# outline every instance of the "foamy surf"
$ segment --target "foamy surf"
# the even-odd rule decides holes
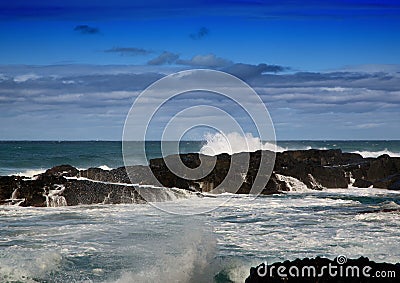
[[[356,153],[361,155],[365,158],[371,157],[374,158],[378,157],[382,155],[386,154],[392,157],[400,157],[400,153],[398,152],[394,152],[390,151],[387,149],[379,151],[353,151],[353,153]]]
[[[397,207],[400,200],[397,195],[385,190],[342,189],[275,196],[267,196],[256,199],[238,195],[215,211],[201,215],[182,216],[165,213],[148,205],[93,205],[87,206],[43,208],[24,208],[8,206],[0,208],[0,225],[7,225],[8,229],[4,230],[0,241],[3,248],[0,260],[0,282],[161,282],[211,282],[218,275],[218,282],[243,282],[249,273],[250,267],[265,261],[272,262],[314,255],[322,255],[332,258],[340,254],[353,257],[366,256],[374,260],[396,262],[400,256],[398,248],[398,228],[400,224],[398,214],[388,213],[360,214],[356,212],[378,207]],[[216,198],[189,198],[183,201],[166,202],[162,204],[180,209],[204,210],[215,205],[222,198],[229,198],[229,195],[220,195]],[[375,191],[385,196],[387,203],[376,197]]]
[[[113,169],[111,168],[106,165],[102,165],[97,168],[99,168],[106,171],[110,171]]]
[[[27,169],[27,170],[11,174],[9,174],[9,176],[14,175],[18,176],[22,176],[31,178],[35,176],[36,175],[44,173],[47,170],[45,169]]]
[[[276,177],[281,181],[284,181],[290,189],[291,192],[309,192],[314,190],[309,189],[304,183],[294,177],[277,174],[276,173]]]

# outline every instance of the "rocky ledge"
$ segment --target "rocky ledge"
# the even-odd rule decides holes
[[[395,264],[385,263],[377,263],[365,257],[361,257],[357,259],[348,259],[342,256],[340,256],[332,260],[322,257],[298,259],[291,261],[278,262],[270,265],[263,263],[256,267],[251,268],[249,277],[244,281],[247,283],[261,283],[266,282],[270,283],[287,282],[320,283],[328,283],[339,282],[343,283],[376,282],[400,282],[400,263]]]
[[[350,184],[355,187],[366,188],[370,187],[394,190],[400,190],[400,158],[383,155],[377,158],[363,158],[360,154],[350,153],[343,153],[340,149],[334,150],[298,150],[276,153],[275,161],[272,165],[273,171],[266,185],[261,190],[261,194],[273,194],[291,190],[293,186],[286,176],[299,181],[309,189],[320,190],[324,188],[348,188]],[[237,178],[243,181],[237,193],[249,193],[251,188],[258,185],[254,183],[260,166],[261,158],[267,163],[272,162],[274,154],[268,151],[258,151],[250,153],[249,168],[245,167],[242,172],[240,167],[232,173],[227,172],[231,164],[231,160],[235,160],[235,155],[221,154],[215,157],[203,156],[196,154],[181,154],[180,158],[183,164],[190,168],[197,168],[201,162],[211,162],[215,159],[214,169],[205,177],[194,181],[178,177],[169,170],[165,161],[170,157],[150,160],[150,168],[159,182],[164,186],[169,187],[173,186],[185,189],[194,188],[200,191],[209,191],[221,185],[228,174],[233,179]],[[229,191],[229,186],[219,190]],[[130,168],[128,172],[131,177]]]
[[[47,206],[70,205],[101,203],[139,203],[145,201],[138,192],[142,185],[150,185],[167,188],[177,188],[194,192],[211,192],[215,193],[230,192],[245,194],[253,192],[252,188],[259,186],[257,191],[263,194],[275,194],[293,190],[299,185],[309,189],[320,190],[324,188],[346,188],[350,185],[357,187],[370,187],[394,190],[400,190],[400,158],[383,155],[377,158],[363,158],[360,154],[344,153],[340,150],[297,150],[277,153],[274,161],[274,153],[267,151],[257,151],[249,154],[249,167],[239,164],[234,164],[241,153],[233,155],[223,154],[213,157],[193,153],[150,160],[149,166],[138,166],[122,167],[108,171],[97,168],[90,168],[86,170],[79,170],[69,165],[56,166],[32,178],[28,178],[21,176],[0,176],[0,204],[17,204],[23,206]],[[193,169],[198,168],[200,164],[213,164],[212,170],[204,177],[194,180],[181,176],[177,176],[167,168],[166,161],[178,157],[186,167]],[[273,165],[273,172],[269,179],[267,175],[263,176],[265,180],[255,178],[260,170],[260,162],[266,162],[267,167]],[[231,163],[237,167],[233,172],[229,170]],[[240,185],[232,192],[233,183]],[[157,188],[148,188],[153,194]],[[156,193],[162,193],[161,189]]]

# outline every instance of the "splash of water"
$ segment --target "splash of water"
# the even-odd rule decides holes
[[[25,177],[32,178],[37,175],[40,174],[44,173],[47,170],[43,169],[28,169],[28,170],[16,173],[17,174],[9,174],[12,175],[21,176]]]
[[[396,152],[389,151],[388,149],[384,149],[386,150],[376,151],[353,151],[353,153],[356,153],[362,155],[364,158],[371,157],[375,158],[380,156],[386,154],[392,157],[400,157],[400,153]]]
[[[46,198],[46,206],[49,207],[54,207],[67,206],[67,202],[64,196],[62,196],[63,191],[64,193],[65,187],[62,185],[55,185],[55,187],[53,190],[49,190],[47,191],[45,187],[44,190],[44,194],[43,194]]]
[[[301,192],[306,192],[313,191],[307,187],[304,183],[294,177],[277,174],[276,173],[276,177],[281,181],[284,181],[288,186],[290,189],[290,191]]]
[[[199,227],[195,224],[190,224],[181,232],[181,236],[169,245],[164,247],[160,247],[158,259],[139,272],[135,272],[127,271],[123,273],[121,277],[111,282],[116,283],[141,282],[145,283],[158,282],[176,282],[189,283],[194,282],[199,283],[212,282],[215,273],[217,269],[214,260],[216,252],[216,241],[215,237],[211,232],[208,227],[203,226]]]
[[[222,153],[226,153],[231,154],[242,152],[253,152],[259,150],[268,150],[277,152],[281,152],[287,150],[287,149],[280,147],[275,144],[271,142],[265,142],[261,141],[259,137],[255,137],[250,133],[246,133],[244,136],[236,132],[225,134],[221,133],[211,134],[206,134],[205,137],[206,142],[200,150],[200,153],[207,155],[217,155]]]

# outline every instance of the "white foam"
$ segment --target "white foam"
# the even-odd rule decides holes
[[[393,201],[385,201],[380,203],[379,204],[379,208],[386,209],[400,209],[400,205]]]
[[[212,282],[213,278],[204,278],[200,276],[213,276],[222,270],[232,282],[243,282],[249,273],[249,268],[264,261],[271,262],[320,255],[332,258],[340,254],[354,258],[362,255],[376,261],[397,262],[399,257],[398,240],[399,215],[395,213],[380,213],[356,214],[361,204],[340,195],[376,194],[367,189],[339,189],[305,194],[301,197],[290,195],[275,197],[268,196],[254,199],[244,195],[238,195],[216,211],[199,216],[179,216],[161,212],[148,205],[97,205],[56,208],[52,209],[13,207],[2,207],[0,214],[4,215],[1,224],[11,222],[17,225],[9,225],[9,232],[0,241],[4,245],[9,245],[3,249],[4,257],[0,259],[0,277],[15,281],[30,282],[20,277],[37,278],[37,281],[82,282],[82,278],[87,274],[87,282]],[[213,207],[220,199],[229,197],[219,194],[217,198],[190,199],[180,202],[170,202],[165,205],[195,209],[199,207]],[[81,262],[87,258],[91,260],[91,265],[74,265],[72,270],[68,262]],[[393,207],[395,202],[383,202],[379,207]],[[386,194],[390,191],[371,189]],[[46,224],[53,223],[44,229],[41,223]],[[229,259],[238,260],[237,265]],[[125,265],[120,265],[122,259]]]
[[[140,282],[146,283],[157,282],[180,282],[184,283],[193,282],[212,282],[215,271],[215,267],[212,263],[216,253],[216,241],[215,237],[208,229],[204,230],[204,227],[199,228],[195,222],[181,232],[179,237],[174,242],[170,243],[170,247],[160,247],[159,256],[152,264],[138,272],[124,272],[121,277],[113,282],[117,283]]]
[[[43,169],[28,169],[28,170],[16,173],[17,174],[9,174],[10,176],[13,175],[19,176],[23,176],[31,178],[35,176],[36,175],[44,173],[47,170]]]
[[[43,196],[47,197],[46,198],[46,203],[47,207],[54,207],[67,206],[67,202],[64,196],[62,196],[63,191],[64,193],[65,187],[64,185],[55,185],[55,188],[47,191],[45,187]]]
[[[312,185],[313,189],[317,189],[317,190],[325,188],[319,183],[319,182],[315,180],[314,176],[312,174],[308,174],[308,176],[310,180],[310,184]]]
[[[49,273],[58,269],[61,264],[62,259],[62,255],[60,253],[52,251],[41,251],[40,253],[36,253],[30,252],[28,257],[26,253],[8,254],[7,258],[0,259],[0,279],[6,279],[6,282],[20,282],[33,283],[37,281],[32,278],[42,277]],[[31,254],[35,254],[32,259]],[[30,257],[30,261],[26,259]]]
[[[396,195],[400,194],[400,191],[383,189],[379,188],[375,188],[369,187],[371,188],[365,188],[352,187],[344,189],[342,188],[328,189],[324,189],[322,190],[326,192],[330,192],[334,191],[336,193],[345,195],[366,196],[373,196],[392,195]]]
[[[106,165],[102,165],[97,168],[99,168],[103,170],[108,171],[112,170],[112,168],[111,168]]]
[[[348,188],[354,188],[354,186],[353,186],[356,180],[353,176],[352,173],[353,172],[346,172],[346,177],[348,177],[350,182],[348,185]]]
[[[17,197],[18,189],[17,187],[13,192],[11,196],[12,201],[13,200],[18,199]]]
[[[222,153],[226,153],[231,154],[243,152],[253,152],[259,150],[268,150],[277,152],[281,152],[287,150],[287,149],[280,147],[273,143],[261,141],[259,137],[255,137],[250,133],[245,134],[244,136],[236,132],[225,134],[218,133],[214,134],[206,134],[205,138],[206,144],[200,149],[200,153],[207,155],[217,155]]]
[[[379,151],[354,151],[351,153],[356,153],[362,155],[364,158],[371,157],[375,158],[380,156],[384,154],[386,154],[392,157],[400,157],[400,153],[398,152],[394,152],[390,151],[387,149]]]
[[[305,192],[314,191],[310,189],[304,184],[304,183],[294,177],[277,174],[276,173],[276,177],[281,181],[284,181],[288,186],[290,189],[290,191],[301,192]]]
[[[9,205],[19,206],[21,204],[25,201],[25,198],[18,198],[18,188],[16,188],[12,193],[10,198],[9,199],[5,199],[5,202]]]

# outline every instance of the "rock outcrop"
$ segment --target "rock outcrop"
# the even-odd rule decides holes
[[[295,150],[275,154],[269,151],[258,151],[250,153],[239,153],[231,156],[227,154],[221,154],[217,156],[207,156],[195,153],[176,155],[150,160],[149,166],[136,166],[122,167],[110,170],[105,170],[98,168],[90,168],[86,170],[79,170],[69,165],[62,165],[54,167],[30,179],[18,176],[6,176],[0,177],[0,204],[17,204],[25,206],[49,206],[49,204],[65,203],[69,205],[99,203],[123,203],[142,202],[143,200],[137,192],[140,185],[150,185],[183,189],[189,191],[221,193],[226,192],[242,194],[254,193],[269,194],[283,193],[290,190],[290,186],[280,176],[293,177],[305,184],[309,189],[319,190],[323,188],[347,188],[353,179],[355,187],[372,187],[394,190],[400,190],[400,159],[384,155],[377,158],[363,158],[360,154],[344,153],[339,150]],[[200,164],[211,170],[201,173],[199,178],[187,177],[193,175],[192,171],[199,168]],[[167,164],[177,166],[179,175],[171,171]],[[248,167],[246,162],[242,162],[244,154],[248,159]],[[272,170],[262,171],[266,167]],[[236,170],[229,170],[232,166]]]

